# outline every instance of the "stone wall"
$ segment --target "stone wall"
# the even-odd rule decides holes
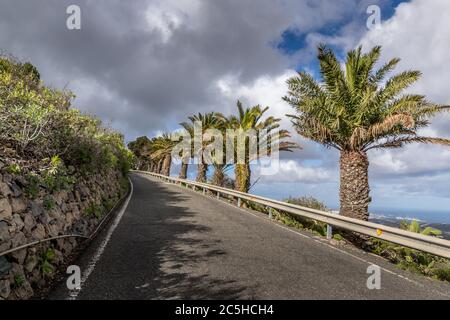
[[[123,174],[113,170],[84,177],[73,173],[76,180],[75,184],[65,190],[54,191],[50,193],[44,186],[38,186],[38,192],[31,197],[26,191],[30,182],[22,175],[9,173],[0,163],[0,253],[5,251],[34,241],[67,234],[80,234],[89,236],[94,230],[103,217],[120,198],[126,193],[127,181]],[[33,296],[37,289],[45,288],[53,276],[58,265],[62,264],[82,240],[75,238],[67,238],[44,243],[0,257],[0,299],[27,299]]]

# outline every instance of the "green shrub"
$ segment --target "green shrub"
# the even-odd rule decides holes
[[[442,268],[438,268],[435,272],[436,277],[440,280],[450,281],[450,265],[445,266],[447,267]]]
[[[14,278],[14,285],[16,288],[22,286],[25,281],[24,277],[21,275],[15,275]]]
[[[38,70],[31,63],[22,63],[8,57],[0,56],[0,143],[10,146],[23,160],[50,159],[51,164],[47,171],[45,183],[52,188],[59,188],[66,183],[50,177],[65,177],[57,173],[64,165],[76,167],[83,173],[100,172],[111,169],[127,172],[131,165],[132,157],[130,151],[125,147],[123,135],[103,126],[100,120],[89,115],[83,115],[77,110],[70,107],[74,97],[73,93],[66,91],[61,91],[45,86],[41,80]],[[11,167],[12,173],[19,173],[18,167]]]
[[[44,198],[43,202],[43,206],[45,210],[50,211],[55,208],[55,202],[52,196],[48,195]]]
[[[333,239],[339,241],[345,240],[344,239],[339,233],[335,233],[334,235],[333,233]]]
[[[52,274],[54,271],[54,267],[52,263],[55,257],[55,252],[51,249],[47,249],[40,255],[38,263],[38,268],[44,276]]]
[[[304,196],[299,198],[289,197],[290,198],[283,200],[286,202],[292,204],[298,205],[300,206],[318,210],[325,211],[329,211],[329,210],[324,203],[319,200],[315,198],[310,196],[308,196],[310,197]]]
[[[85,215],[89,217],[90,216],[94,216],[97,218],[101,218],[104,212],[104,208],[100,205],[94,203],[87,207],[87,208],[85,211]]]
[[[12,174],[17,175],[21,173],[21,168],[19,164],[12,164],[7,167],[7,172],[11,173]]]
[[[400,228],[404,230],[429,236],[437,236],[437,237],[442,235],[442,231],[428,226],[423,229],[421,228],[420,224],[417,220],[413,220],[409,223],[406,221],[402,221],[400,224]]]
[[[39,194],[40,186],[40,177],[35,174],[32,173],[27,175],[27,180],[28,184],[25,189],[25,193],[31,198],[34,199]]]
[[[300,217],[286,213],[279,213],[278,218],[292,226],[300,228],[309,230],[315,234],[321,236],[326,236],[327,232],[327,224],[311,219]],[[285,202],[312,209],[324,211],[329,211],[329,210],[324,203],[313,197],[308,197],[305,196],[297,198],[290,197],[284,200]]]

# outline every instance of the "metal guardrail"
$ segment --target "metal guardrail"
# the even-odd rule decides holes
[[[411,232],[397,228],[351,218],[338,215],[323,211],[308,208],[284,202],[216,186],[184,179],[169,177],[151,172],[134,170],[134,172],[142,173],[176,184],[191,186],[195,191],[198,187],[205,194],[207,190],[217,194],[218,199],[221,195],[225,195],[236,198],[240,207],[243,199],[269,208],[269,218],[272,217],[270,208],[286,212],[292,215],[315,220],[343,229],[376,238],[435,255],[446,258],[450,258],[450,241],[443,239]]]

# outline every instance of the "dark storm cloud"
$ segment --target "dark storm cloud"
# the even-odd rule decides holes
[[[323,1],[265,1],[226,1],[135,1],[100,0],[96,1],[52,0],[31,1],[17,0],[2,0],[0,4],[0,41],[2,49],[23,59],[30,60],[40,68],[44,80],[59,87],[66,85],[77,93],[76,107],[95,114],[126,132],[129,139],[139,134],[151,134],[157,130],[167,130],[193,112],[215,109],[232,109],[219,95],[213,84],[226,75],[236,76],[243,84],[264,75],[275,75],[283,71],[288,65],[286,58],[274,48],[284,30],[294,25],[307,30],[326,22],[339,19],[339,11],[345,10],[342,6]],[[82,12],[82,30],[73,31],[66,29],[66,7],[72,4],[80,5]],[[347,5],[354,1],[348,0]]]
[[[217,102],[207,90],[214,79],[229,72],[239,72],[244,79],[252,78],[263,72],[271,72],[280,67],[281,60],[278,54],[269,50],[261,50],[266,44],[261,37],[256,37],[257,26],[252,27],[233,23],[235,30],[227,30],[226,25],[231,23],[217,14],[207,15],[206,27],[198,32],[191,32],[182,28],[176,32],[168,43],[161,42],[159,34],[149,29],[145,17],[146,1],[87,1],[83,2],[65,1],[10,1],[2,3],[0,12],[2,24],[0,35],[2,46],[13,54],[36,63],[41,68],[43,76],[50,81],[69,81],[81,79],[92,81],[117,98],[116,102],[93,95],[88,102],[92,105],[80,107],[95,113],[99,107],[102,118],[121,121],[131,128],[144,133],[150,128],[165,129],[164,123],[166,118],[172,115],[201,111]],[[82,10],[82,31],[70,31],[65,28],[65,8],[72,3],[78,3]],[[127,103],[127,108],[120,108],[119,103]],[[108,103],[108,108],[100,107],[100,103]],[[75,93],[83,96],[83,91]]]

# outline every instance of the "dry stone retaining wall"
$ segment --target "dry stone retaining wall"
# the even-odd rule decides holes
[[[67,234],[80,234],[88,236],[94,231],[103,216],[126,191],[126,179],[121,172],[112,170],[84,177],[75,175],[77,182],[67,190],[54,191],[50,193],[45,187],[39,186],[38,193],[33,198],[26,192],[29,182],[20,174],[16,175],[9,173],[0,162],[0,253],[19,246],[36,241]],[[55,268],[65,260],[79,244],[80,239],[68,238],[47,242],[0,257],[0,299],[27,299],[33,296],[36,289],[44,288],[53,275]]]

